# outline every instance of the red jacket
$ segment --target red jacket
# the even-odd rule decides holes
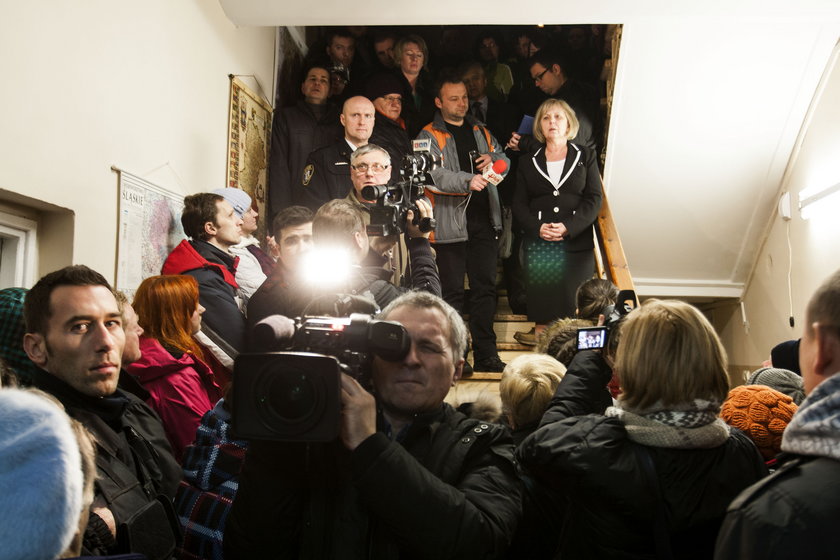
[[[185,447],[194,441],[197,428],[203,415],[212,408],[221,397],[221,390],[215,381],[213,373],[206,364],[194,356],[186,353],[175,359],[156,339],[140,336],[141,359],[126,366],[126,370],[137,378],[151,395],[147,402],[160,416],[168,439],[172,446],[175,457],[180,463]]]

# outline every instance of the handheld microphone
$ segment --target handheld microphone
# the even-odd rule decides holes
[[[493,162],[492,166],[488,166],[483,170],[482,175],[488,182],[496,186],[505,179],[502,175],[506,170],[508,166],[505,160],[500,159]]]

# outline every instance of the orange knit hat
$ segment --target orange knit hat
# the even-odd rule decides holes
[[[758,385],[747,385],[733,388],[722,406],[720,416],[729,425],[741,430],[751,438],[766,461],[774,458],[779,452],[784,431],[798,407],[789,396],[766,386]]]

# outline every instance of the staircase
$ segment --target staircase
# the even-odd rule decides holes
[[[610,279],[620,290],[635,289],[626,259],[605,192],[603,192],[603,201],[601,210],[596,221],[595,233],[596,237],[596,273],[599,277]],[[524,315],[516,315],[511,311],[505,289],[500,287],[494,327],[497,337],[497,348],[502,361],[507,363],[520,354],[532,352],[534,347],[519,344],[512,336],[518,331],[528,331],[535,325]],[[466,402],[474,402],[477,396],[484,393],[498,399],[500,373],[483,372],[475,371],[472,376],[463,379],[451,389],[446,401],[455,405]],[[473,362],[471,354],[467,360]]]

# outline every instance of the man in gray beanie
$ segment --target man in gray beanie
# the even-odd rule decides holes
[[[837,521],[840,517],[840,269],[821,285],[811,299],[806,310],[804,331],[799,350],[799,360],[806,397],[788,425],[783,436],[778,468],[775,473],[743,491],[731,504],[718,537],[715,559],[818,558],[836,557],[840,548],[840,533],[837,529]]]

